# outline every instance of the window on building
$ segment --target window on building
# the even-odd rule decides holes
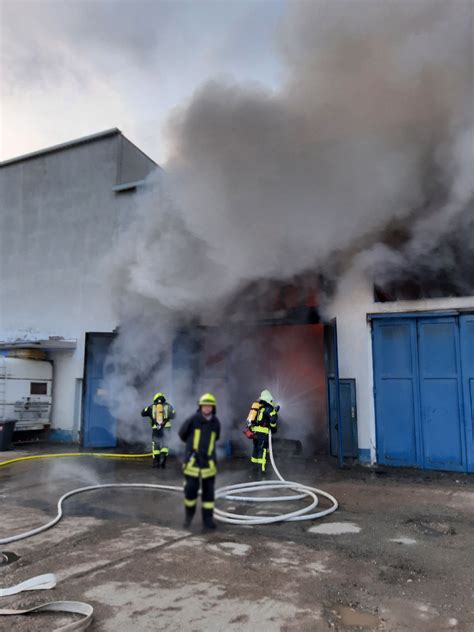
[[[461,288],[451,281],[447,279],[438,279],[434,280],[402,279],[383,285],[374,284],[374,302],[391,302],[405,300],[416,300],[438,298],[461,297],[470,294],[465,289]]]
[[[45,382],[31,382],[30,385],[30,394],[33,395],[47,395],[47,383]]]

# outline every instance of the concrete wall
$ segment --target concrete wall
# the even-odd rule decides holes
[[[120,136],[119,141],[120,145],[117,169],[117,185],[136,182],[142,180],[156,167],[145,154],[125,137]]]
[[[355,378],[358,416],[358,440],[360,461],[375,462],[376,454],[375,409],[374,405],[371,325],[367,318],[367,314],[380,313],[394,313],[469,308],[474,308],[474,297],[433,299],[379,303],[374,302],[372,283],[360,272],[355,269],[348,271],[340,283],[337,294],[328,309],[327,317],[337,317],[340,378]]]
[[[117,325],[100,261],[113,244],[114,234],[130,220],[134,207],[134,195],[113,192],[113,188],[119,181],[125,164],[127,171],[124,176],[142,180],[155,165],[118,133],[3,166],[0,171],[0,340],[43,338],[54,336],[77,339],[77,349],[50,352],[50,358],[54,363],[54,377],[52,425],[60,438],[69,438],[78,428],[78,388],[83,377],[85,333],[89,331],[111,332]]]

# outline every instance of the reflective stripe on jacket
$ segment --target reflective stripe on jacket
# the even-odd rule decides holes
[[[252,432],[268,434],[270,430],[274,433],[277,428],[278,414],[276,409],[272,406],[264,402],[260,402],[261,405],[259,409],[256,422],[250,426]]]
[[[199,410],[197,413],[184,422],[179,431],[179,436],[186,444],[186,453],[184,467],[184,471],[185,475],[206,478],[217,475],[216,463],[215,445],[220,435],[220,422],[214,414],[209,420],[205,418]]]

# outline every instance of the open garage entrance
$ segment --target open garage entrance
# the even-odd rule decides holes
[[[153,385],[150,390],[165,390],[178,412],[177,424],[194,411],[199,393],[210,391],[219,399],[218,413],[224,425],[223,440],[233,454],[249,450],[243,432],[250,404],[268,387],[281,408],[279,429],[276,439],[297,454],[308,456],[323,454],[339,455],[352,456],[351,450],[356,452],[357,433],[352,433],[350,442],[341,442],[345,402],[349,411],[356,409],[349,399],[340,397],[335,323],[321,323],[315,306],[306,302],[307,293],[286,291],[279,294],[284,302],[264,311],[267,316],[250,324],[245,319],[217,327],[196,325],[177,332],[169,352],[169,379],[167,384]],[[104,404],[103,370],[108,348],[116,334],[87,334],[82,433],[83,444],[88,447],[114,447],[120,428],[120,420],[114,420]],[[127,424],[142,424],[138,408],[136,421],[127,420]]]
[[[316,323],[263,325],[255,327],[241,327],[228,331],[210,328],[197,332],[183,332],[176,342],[173,357],[173,397],[177,407],[184,407],[190,398],[194,403],[200,392],[211,391],[219,399],[218,415],[227,420],[225,440],[231,440],[234,454],[249,450],[242,432],[251,403],[258,398],[261,391],[268,388],[281,408],[279,429],[276,438],[279,443],[286,443],[288,451],[306,456],[325,454],[339,456],[341,446],[343,457],[357,457],[357,430],[355,414],[355,388],[349,389],[349,396],[345,396],[344,383],[339,397],[339,382],[336,353],[335,322],[330,324]]]
[[[246,441],[242,434],[251,403],[258,398],[262,390],[268,388],[281,408],[278,436],[279,441],[293,442],[294,451],[308,455],[328,452],[327,384],[325,362],[324,325],[319,324],[262,326],[250,329],[241,328],[231,334],[208,330],[202,333],[199,345],[200,351],[196,368],[195,393],[210,390],[217,396],[219,403],[219,414],[228,418],[231,423],[230,439],[237,451]],[[183,382],[183,367],[181,363],[177,370],[179,374],[174,383]]]

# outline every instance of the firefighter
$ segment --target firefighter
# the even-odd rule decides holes
[[[152,467],[158,467],[165,468],[167,459],[169,452],[167,437],[171,427],[171,421],[175,416],[175,411],[172,405],[166,401],[165,395],[160,392],[155,394],[152,405],[144,408],[141,413],[141,417],[149,417],[150,424],[152,429],[152,457],[153,455]]]
[[[185,477],[184,497],[185,511],[185,518],[184,527],[189,529],[196,510],[200,481],[202,488],[202,520],[204,529],[215,529],[216,525],[213,519],[215,478],[217,472],[216,461],[215,445],[220,435],[220,423],[216,415],[216,399],[212,394],[206,393],[199,398],[197,412],[185,421],[179,431],[179,435],[182,441],[186,443],[185,460],[183,470]]]
[[[253,453],[250,461],[257,466],[257,470],[259,474],[264,475],[266,470],[269,440],[269,432],[276,433],[277,429],[278,414],[279,406],[277,406],[270,391],[266,389],[261,392],[259,399],[252,404],[247,420],[247,428],[246,435],[253,439]]]

